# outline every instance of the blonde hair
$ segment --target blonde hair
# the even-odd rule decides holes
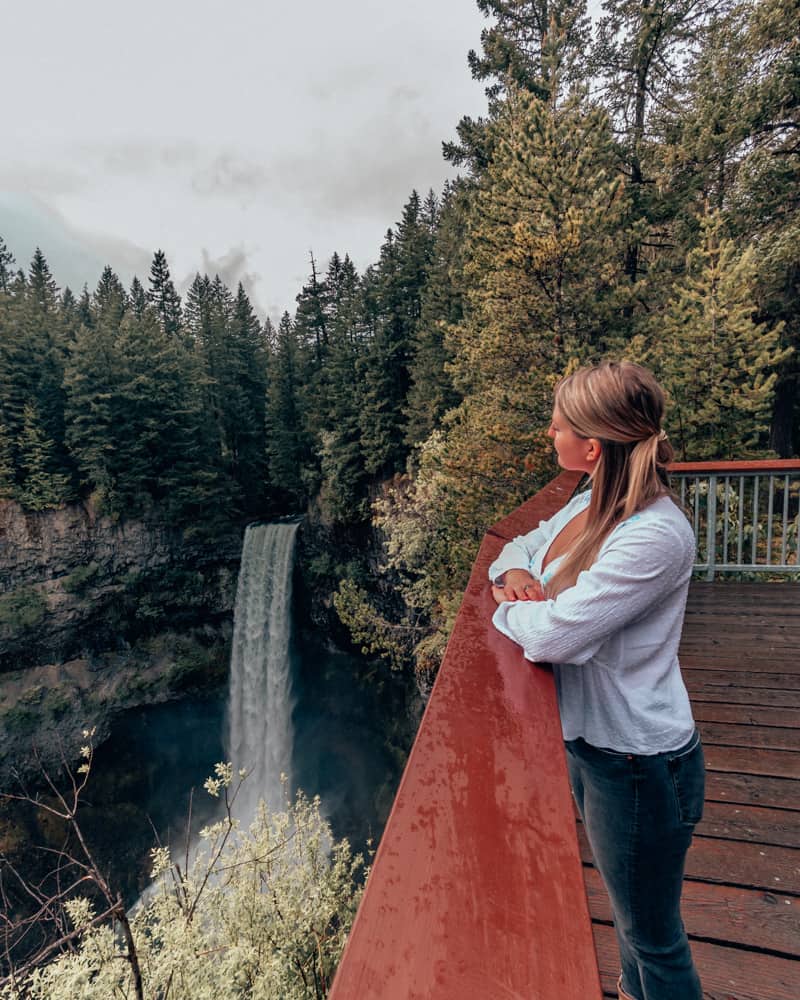
[[[554,596],[575,583],[580,572],[593,564],[604,541],[615,526],[663,495],[672,496],[665,467],[673,460],[673,451],[661,426],[664,410],[664,393],[651,372],[632,362],[606,362],[596,366],[579,370],[561,380],[555,389],[554,404],[570,428],[581,438],[598,438],[602,451],[592,474],[592,492],[586,526],[562,561],[547,587],[547,596]]]

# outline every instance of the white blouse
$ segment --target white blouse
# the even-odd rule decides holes
[[[579,574],[575,585],[544,601],[518,601],[499,604],[493,618],[494,626],[521,646],[528,660],[553,663],[564,739],[582,737],[594,746],[630,753],[649,754],[679,749],[692,737],[694,723],[677,655],[695,552],[694,535],[685,515],[669,497],[662,497],[615,527],[605,540],[593,565]],[[551,543],[564,526],[589,504],[589,491],[577,495],[557,514],[526,535],[508,542],[488,571],[492,581],[510,568],[524,568],[544,584],[556,569],[556,559],[542,573],[542,564]]]

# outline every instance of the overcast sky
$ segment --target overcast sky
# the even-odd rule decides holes
[[[25,270],[36,245],[41,246],[60,285],[94,288],[106,262],[128,283],[134,272],[146,280],[154,249],[165,250],[175,282],[183,290],[196,271],[217,273],[232,286],[242,279],[263,316],[294,309],[294,299],[308,273],[310,248],[323,265],[333,251],[349,252],[360,270],[376,260],[385,230],[396,222],[411,190],[438,190],[453,171],[441,158],[441,141],[455,137],[455,127],[462,114],[481,115],[486,105],[482,85],[472,82],[466,62],[468,48],[479,48],[484,21],[473,0],[309,0],[295,4],[270,0],[144,0],[124,5],[101,0],[41,0],[29,4],[0,0],[0,56],[4,82],[0,168],[0,232]]]

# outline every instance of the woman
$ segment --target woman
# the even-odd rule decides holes
[[[679,912],[685,855],[702,812],[704,792],[703,754],[679,666],[677,653],[695,550],[693,531],[669,490],[665,469],[673,454],[661,425],[665,398],[653,375],[636,364],[621,362],[582,369],[563,379],[556,389],[550,434],[562,468],[589,473],[592,485],[534,531],[507,544],[489,571],[497,607],[493,620],[498,629],[522,646],[527,659],[553,664],[572,787],[596,863],[611,899],[622,966],[618,995],[629,1000],[701,1000],[702,993]]]

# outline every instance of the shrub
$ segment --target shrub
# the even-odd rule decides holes
[[[63,585],[65,590],[71,593],[81,596],[85,593],[88,588],[92,586],[96,579],[100,568],[96,562],[92,562],[82,566],[78,567],[64,579]]]
[[[346,840],[333,843],[329,826],[320,814],[320,802],[300,793],[284,812],[269,814],[263,804],[247,829],[231,817],[236,795],[231,764],[217,764],[215,777],[207,780],[206,790],[225,801],[225,817],[201,832],[201,846],[187,870],[172,861],[167,847],[152,851],[154,886],[125,921],[131,936],[120,934],[114,923],[97,915],[88,899],[72,898],[65,907],[70,923],[81,931],[72,951],[41,967],[0,985],[0,1000],[107,1000],[111,997],[168,997],[178,1000],[260,1000],[274,996],[286,1000],[321,1000],[327,993],[360,897],[364,867],[362,855],[353,856]],[[134,968],[140,971],[141,981],[136,985]]]
[[[33,586],[25,586],[0,596],[0,630],[10,633],[30,630],[40,623],[47,611],[47,602],[41,593]]]

